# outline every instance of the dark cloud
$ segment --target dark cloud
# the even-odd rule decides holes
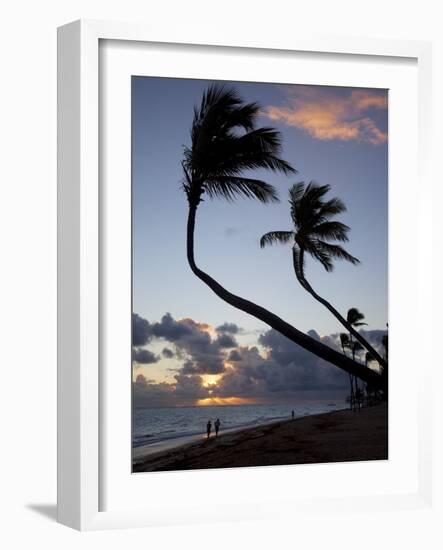
[[[174,353],[171,349],[167,348],[164,348],[162,351],[162,353],[163,357],[168,358],[168,359],[174,357]]]
[[[150,351],[144,348],[133,348],[133,352],[132,357],[134,362],[141,364],[150,364],[158,362],[160,358]]]
[[[176,342],[192,334],[192,327],[189,325],[196,322],[186,319],[179,321],[174,320],[170,313],[166,313],[161,319],[160,323],[154,323],[152,326],[152,334],[157,337],[161,337],[171,342]]]
[[[190,374],[198,374],[199,372],[195,365],[193,361],[189,360],[184,362],[180,371],[183,374],[189,375]]]
[[[236,340],[232,335],[228,334],[222,334],[216,339],[215,343],[221,348],[233,348],[237,347],[238,344]]]
[[[187,376],[182,374],[176,375],[174,383],[156,382],[149,380],[144,376],[139,374],[133,384],[133,404],[135,408],[142,407],[153,407],[183,405],[194,405],[196,400],[208,397],[208,389],[203,386],[203,382],[200,376]]]
[[[139,374],[132,386],[132,399],[134,408],[141,407],[174,406],[173,405],[178,403],[178,400],[175,394],[175,386],[166,382],[158,383],[146,379],[143,375]]]
[[[313,355],[273,330],[269,330],[260,337],[260,342],[266,349],[265,355],[261,354],[257,347],[244,347],[235,350],[230,354],[236,356],[230,360],[235,361],[234,366],[217,384],[220,395],[228,395],[232,392],[241,392],[243,396],[268,398],[272,401],[302,392],[316,392],[318,398],[325,393],[345,391],[348,383],[347,376],[343,372]]]
[[[132,318],[132,334],[133,346],[137,347],[145,345],[151,339],[152,335],[150,323],[146,320],[141,317],[137,314],[133,313]]]
[[[198,322],[190,318],[175,320],[170,313],[165,313],[160,322],[152,323],[146,322],[145,326],[139,321],[145,321],[136,315],[137,329],[137,337],[144,328],[143,334],[145,342],[154,338],[161,338],[174,345],[176,357],[192,361],[192,372],[196,374],[218,374],[224,371],[225,349],[234,347],[238,344],[233,337],[228,334],[223,333],[213,340],[210,331],[211,327],[207,324]],[[185,371],[190,371],[189,364]],[[168,357],[168,352],[162,355]]]
[[[234,323],[230,323],[226,322],[225,323],[221,325],[216,327],[216,331],[219,333],[223,333],[238,334],[240,331],[240,327]]]
[[[234,323],[225,323],[216,328],[216,338],[208,325],[189,319],[176,320],[168,313],[159,323],[148,324],[153,337],[164,339],[172,344],[174,352],[168,348],[164,348],[162,355],[173,353],[177,359],[182,359],[183,363],[177,370],[173,382],[165,385],[146,381],[146,394],[157,401],[167,401],[171,404],[192,404],[198,399],[209,397],[228,397],[255,398],[259,401],[275,402],[300,397],[333,399],[347,396],[349,382],[347,374],[336,367],[305,350],[273,329],[266,331],[258,336],[258,346],[239,346],[233,335],[242,330]],[[316,331],[312,330],[307,334],[333,348],[341,351],[339,333],[321,337]],[[381,346],[381,340],[386,331],[361,331],[374,345]],[[202,384],[202,376],[206,374],[221,374],[216,384],[209,389]],[[137,385],[139,394],[144,391],[141,385]]]
[[[234,349],[229,353],[228,358],[229,361],[233,361],[234,362],[239,361],[241,360],[241,356],[238,351],[239,350]]]

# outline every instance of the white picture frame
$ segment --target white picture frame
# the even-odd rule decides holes
[[[154,28],[134,24],[94,21],[78,21],[60,28],[58,34],[58,217],[59,223],[58,258],[58,519],[60,523],[82,530],[168,524],[210,520],[203,509],[178,507],[173,510],[130,507],[124,502],[110,510],[102,510],[100,485],[103,481],[103,416],[100,357],[100,337],[101,265],[100,214],[102,207],[99,170],[100,146],[99,112],[100,41],[125,41],[129,47],[137,43],[188,45],[192,43],[202,49],[217,47],[229,48],[231,54],[249,49],[268,51],[283,56],[290,52],[329,53],[333,55],[388,57],[392,60],[410,58],[417,64],[418,96],[418,164],[420,186],[429,185],[429,162],[431,115],[430,105],[431,47],[429,43],[420,42],[301,36],[251,42],[242,38],[226,40],[193,36],[191,43],[185,32],[169,36],[157,35]],[[417,416],[418,475],[415,490],[391,492],[383,495],[313,496],[303,500],[303,512],[311,513],[327,509],[333,503],[335,510],[347,511],[357,505],[367,510],[430,506],[432,493],[431,442],[430,422],[431,402],[426,392],[431,374],[431,361],[424,361],[427,365],[418,373]],[[221,519],[254,519],[262,517],[266,508],[268,516],[283,515],[291,502],[283,492],[279,503],[278,492],[267,506],[266,495],[227,509],[225,500],[218,503],[217,516]],[[422,284],[416,291],[421,314],[426,314],[423,296],[427,291]],[[416,223],[425,227],[432,222],[422,215]],[[227,475],[219,471],[196,473],[203,476]],[[419,253],[428,257],[433,250],[426,248]],[[260,470],[253,475],[269,475]],[[431,358],[432,349],[425,351]]]

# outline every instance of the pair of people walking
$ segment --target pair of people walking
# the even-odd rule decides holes
[[[217,418],[215,422],[214,423],[215,435],[217,438],[220,427],[221,421]],[[211,420],[208,420],[206,427],[207,434],[207,438],[209,438],[211,433],[212,428],[212,424]]]

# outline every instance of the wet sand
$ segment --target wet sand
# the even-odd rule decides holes
[[[143,472],[274,465],[375,460],[388,459],[388,425],[386,404],[380,404],[354,412],[348,410],[338,411],[289,420],[237,431],[179,447],[144,457],[140,456],[134,460],[133,472]]]

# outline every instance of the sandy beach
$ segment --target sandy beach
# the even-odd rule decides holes
[[[167,451],[136,457],[133,464],[133,472],[167,471],[178,470],[275,465],[373,460],[388,459],[388,430],[387,407],[384,403],[354,412],[347,410],[330,412],[241,430],[174,448]]]

